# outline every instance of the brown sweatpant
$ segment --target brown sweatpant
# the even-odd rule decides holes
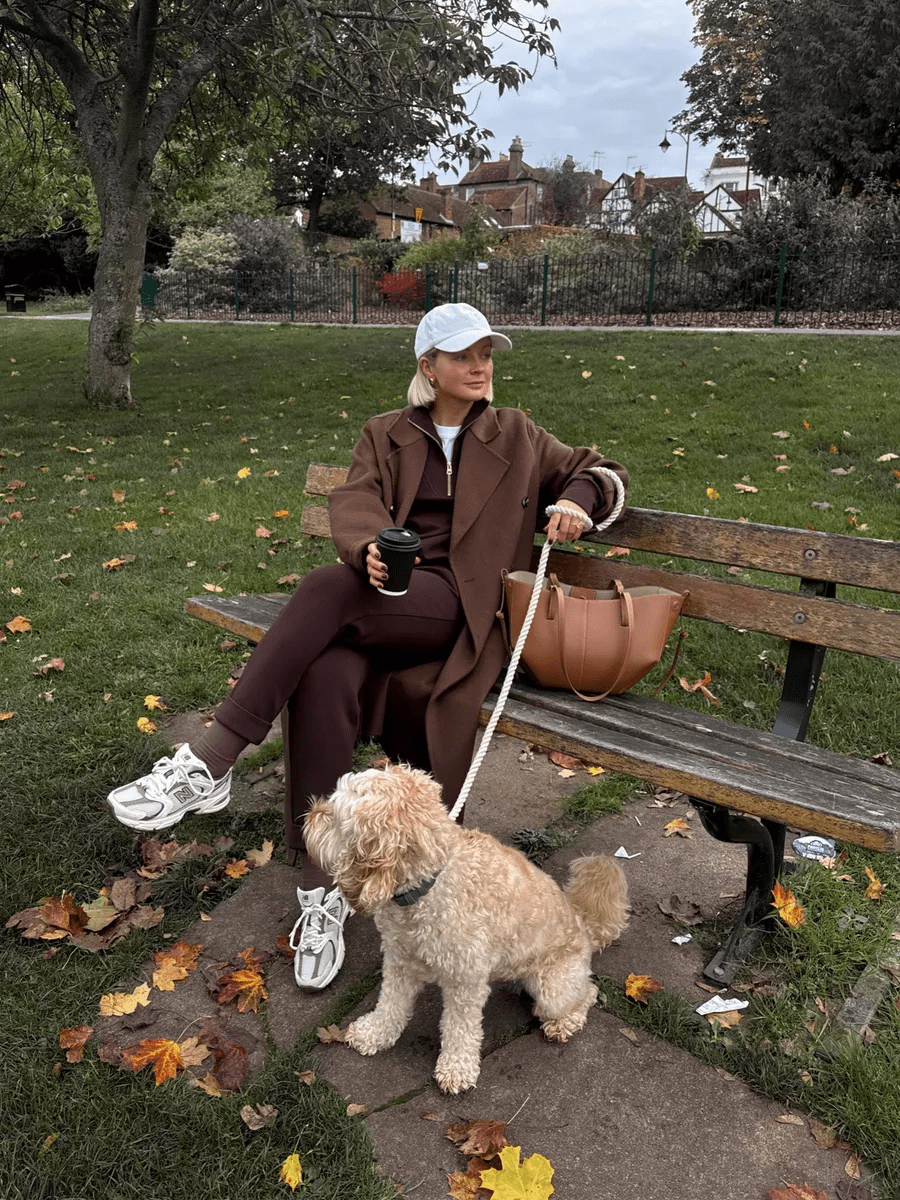
[[[361,729],[364,690],[373,673],[441,659],[451,648],[463,619],[458,595],[446,572],[420,567],[414,569],[407,594],[399,597],[385,597],[351,566],[341,564],[314,568],[303,580],[251,656],[231,693],[216,709],[215,720],[249,743],[261,743],[285,705],[289,705],[291,730],[299,732],[305,752],[291,755],[290,812],[286,832],[288,846],[303,850],[302,826],[312,798],[330,793],[340,775],[352,769],[353,750]],[[292,747],[297,748],[297,737],[292,734]]]

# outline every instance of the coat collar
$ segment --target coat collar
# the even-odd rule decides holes
[[[395,419],[388,428],[388,435],[392,442],[399,447],[410,445],[422,437],[423,432],[434,434],[434,426],[430,410],[410,406],[398,412]],[[467,429],[482,442],[489,442],[501,432],[500,426],[495,410],[487,400],[479,400],[473,404],[463,423],[463,428]],[[422,416],[427,416],[427,422],[421,421]]]

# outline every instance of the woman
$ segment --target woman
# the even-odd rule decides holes
[[[432,772],[441,784],[444,803],[452,808],[471,761],[480,708],[505,659],[505,643],[499,614],[502,570],[529,569],[534,534],[549,503],[565,507],[544,527],[550,540],[574,540],[584,531],[587,516],[599,522],[615,504],[612,484],[589,470],[598,464],[614,468],[627,483],[625,469],[586,448],[569,449],[518,410],[492,408],[493,349],[511,349],[510,339],[492,330],[484,315],[468,304],[443,304],[421,320],[415,338],[417,370],[408,390],[409,408],[375,416],[364,427],[345,483],[329,497],[330,528],[342,562],[310,571],[252,656],[200,741],[158,762],[150,774],[109,794],[109,803],[118,820],[135,829],[155,830],[171,826],[189,812],[212,813],[229,803],[232,764],[248,743],[260,743],[284,706],[288,706],[290,772],[287,841],[299,853],[303,884],[297,891],[302,912],[292,932],[297,983],[307,987],[326,987],[341,966],[347,902],[303,849],[303,820],[313,797],[331,792],[339,776],[351,768],[353,747],[361,730],[376,732],[389,755]],[[379,529],[391,526],[407,527],[420,535],[421,551],[406,594],[379,596],[387,573],[374,540]]]

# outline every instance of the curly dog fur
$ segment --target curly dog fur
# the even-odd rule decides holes
[[[434,1075],[443,1091],[454,1094],[474,1086],[479,1076],[483,1008],[493,980],[519,981],[534,999],[534,1010],[548,1039],[564,1042],[583,1027],[598,993],[591,979],[591,956],[618,936],[627,924],[628,904],[624,874],[611,857],[583,857],[572,863],[565,891],[518,852],[483,832],[464,829],[451,820],[441,801],[439,785],[429,774],[403,766],[343,775],[330,799],[317,802],[308,814],[305,835],[309,853],[331,874],[354,910],[373,915],[383,941],[383,981],[376,1009],[351,1024],[347,1041],[362,1054],[374,1054],[393,1045],[409,1021],[417,995],[426,983],[436,981],[442,989],[441,1049]],[[401,908],[392,898],[434,879],[434,885],[410,906]]]

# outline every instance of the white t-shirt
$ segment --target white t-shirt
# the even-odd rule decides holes
[[[435,429],[442,442],[445,454],[448,461],[452,461],[453,447],[455,439],[459,432],[461,426],[444,426],[435,424]]]

